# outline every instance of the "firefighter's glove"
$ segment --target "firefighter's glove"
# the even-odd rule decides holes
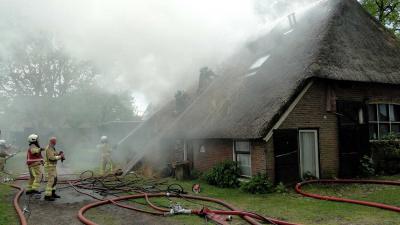
[[[65,159],[64,153],[62,152],[60,152],[61,160],[62,163]]]

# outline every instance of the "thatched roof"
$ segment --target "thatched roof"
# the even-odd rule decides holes
[[[219,76],[194,102],[180,117],[173,129],[180,136],[191,138],[234,138],[243,139],[264,137],[276,118],[291,101],[310,78],[322,78],[326,79],[395,84],[400,84],[400,45],[393,35],[388,31],[366,12],[362,8],[355,0],[333,0],[322,1],[315,6],[301,13],[296,14],[296,24],[292,30],[287,19],[283,21],[267,34],[250,43],[227,62],[223,71],[219,71]]]

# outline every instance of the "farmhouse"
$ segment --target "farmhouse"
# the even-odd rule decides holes
[[[369,154],[369,144],[371,140],[379,139],[392,132],[400,132],[400,42],[372,17],[354,0],[333,0],[319,2],[311,7],[303,9],[284,18],[270,31],[249,43],[228,60],[211,84],[177,117],[168,133],[174,133],[169,137],[182,141],[181,147],[171,147],[170,161],[189,161],[193,170],[206,171],[218,162],[225,160],[234,160],[239,162],[243,176],[251,176],[259,172],[266,172],[270,178],[278,182],[292,182],[307,176],[322,178],[335,176],[352,177],[357,175],[360,158]]]

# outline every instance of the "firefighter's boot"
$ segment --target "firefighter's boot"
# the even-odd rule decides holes
[[[44,200],[49,201],[54,201],[55,199],[51,196],[46,196],[45,195]]]
[[[55,198],[61,198],[61,196],[57,195],[55,192],[55,190],[52,190],[52,196],[50,197]]]

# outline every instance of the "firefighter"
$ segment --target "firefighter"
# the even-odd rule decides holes
[[[56,168],[58,159],[59,160],[64,161],[65,159],[64,154],[62,151],[58,152],[56,151],[55,146],[57,142],[56,137],[51,137],[47,146],[45,150],[45,162],[44,167],[46,175],[47,182],[45,191],[45,195],[44,199],[48,201],[54,201],[56,197],[57,198],[61,197],[55,193],[56,189],[55,187],[57,183],[57,170]]]
[[[29,147],[27,153],[27,160],[26,162],[28,166],[30,177],[27,188],[26,193],[27,194],[33,194],[40,193],[39,191],[42,173],[41,175],[41,166],[43,163],[43,158],[41,153],[43,150],[43,148],[40,148],[39,141],[39,136],[35,134],[32,134],[28,136]]]
[[[111,157],[111,148],[108,142],[108,137],[106,136],[102,136],[100,140],[101,144],[99,145],[99,149],[101,152],[101,168],[100,172],[103,176],[107,171],[112,171],[113,169],[113,165]],[[107,170],[107,165],[109,165],[109,170]]]

